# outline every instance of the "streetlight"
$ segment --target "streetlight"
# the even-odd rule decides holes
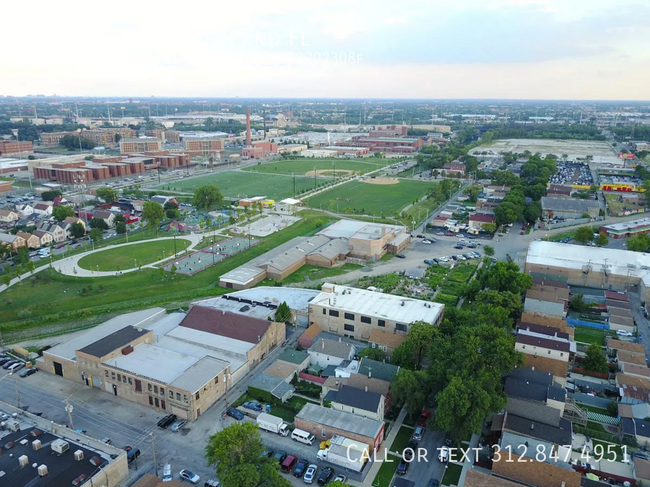
[[[77,129],[79,144],[80,152],[82,152],[81,135],[82,129],[80,128]]]
[[[213,266],[215,263],[214,244],[214,235],[213,238],[211,240],[211,251],[213,258]]]

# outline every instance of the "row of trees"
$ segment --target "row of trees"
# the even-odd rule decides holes
[[[425,323],[415,323],[411,326],[408,337],[393,353],[393,363],[402,366],[390,389],[397,405],[406,404],[409,414],[416,415],[425,406],[433,403],[438,405],[434,422],[436,428],[447,431],[456,442],[479,430],[487,415],[502,408],[506,401],[500,378],[522,362],[522,357],[514,348],[513,325],[522,313],[521,293],[532,285],[531,277],[520,272],[516,264],[500,262],[489,268],[480,270],[475,280],[465,288],[464,297],[472,303],[467,309],[447,308],[445,318],[438,328]]]

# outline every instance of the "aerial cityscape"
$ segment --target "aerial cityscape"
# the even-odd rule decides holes
[[[56,35],[73,49],[57,59],[8,49],[0,89],[0,487],[177,487],[286,487],[313,484],[332,487],[559,487],[650,486],[650,201],[650,111],[649,6],[640,2],[617,6],[604,2],[510,1],[383,5],[355,2],[308,5],[288,0],[276,5],[218,6],[191,3],[178,9],[196,18],[173,28],[169,10],[118,1],[103,10],[68,4],[68,21],[94,30],[62,29]],[[29,19],[34,35],[23,43],[43,52],[42,36],[63,16],[60,5],[39,6],[37,15],[22,3],[3,7],[7,19]],[[9,21],[0,36],[8,44],[25,37],[24,23]],[[112,53],[109,64],[97,58],[100,46]]]

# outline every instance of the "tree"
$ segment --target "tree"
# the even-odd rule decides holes
[[[178,269],[175,263],[172,263],[172,266],[170,268],[170,273],[172,274],[172,278],[174,277]]]
[[[203,186],[196,189],[193,200],[193,205],[200,210],[212,210],[222,205],[223,201],[223,195],[217,186],[211,184],[209,185]]]
[[[521,210],[513,203],[504,201],[498,205],[495,210],[495,219],[497,224],[501,225],[513,223],[518,220]]]
[[[262,454],[265,448],[262,443],[260,431],[254,422],[243,422],[233,424],[211,436],[205,448],[205,455],[209,465],[215,467],[216,474],[222,484],[231,487],[290,487],[289,482],[280,476],[277,461]]]
[[[105,220],[101,218],[95,218],[95,217],[90,220],[89,225],[92,229],[108,230],[109,227]]]
[[[27,247],[19,247],[17,251],[18,262],[23,265],[26,265],[30,260],[29,251]]]
[[[541,208],[539,203],[536,202],[526,205],[523,215],[524,218],[528,223],[533,224],[540,218],[541,214]]]
[[[485,223],[481,225],[481,228],[484,232],[492,234],[496,232],[497,228],[497,227],[496,223]]]
[[[165,215],[169,220],[177,219],[180,217],[180,213],[178,209],[174,208],[170,208],[166,210],[165,211]]]
[[[90,238],[96,243],[100,242],[103,234],[101,229],[99,228],[92,228],[89,234]]]
[[[360,357],[378,361],[384,361],[386,358],[386,353],[379,348],[374,348],[368,347],[361,350],[359,354]]]
[[[421,371],[414,371],[406,369],[400,369],[393,379],[390,389],[394,403],[399,406],[406,404],[408,414],[413,417],[420,413],[420,412],[426,404],[428,394],[424,386],[426,379],[426,373]]]
[[[275,317],[275,321],[281,323],[285,323],[290,321],[292,317],[292,312],[286,301],[283,301],[278,307],[276,311]]]
[[[412,343],[406,340],[395,348],[392,355],[392,363],[404,369],[415,370],[415,362]]]
[[[517,264],[505,262],[497,262],[486,271],[479,276],[483,287],[495,291],[509,291],[515,294],[520,294],[532,286],[532,277],[527,274],[521,273]]]
[[[593,231],[591,227],[585,226],[586,227],[581,227],[576,230],[574,238],[576,241],[582,244],[585,244],[593,239]]]
[[[10,285],[12,278],[12,277],[10,273],[6,272],[6,273],[2,275],[2,280],[4,285],[8,287]]]
[[[477,201],[479,193],[481,193],[482,189],[483,188],[479,185],[472,185],[465,190],[465,193],[468,197],[470,202],[474,203]]]
[[[114,136],[115,143],[118,144],[122,138],[122,135],[116,133]]]
[[[598,246],[602,247],[607,245],[609,241],[609,239],[606,233],[602,232],[601,231],[595,239],[595,242]]]
[[[650,237],[646,234],[640,233],[626,240],[627,249],[631,251],[646,252],[650,246]]]
[[[35,269],[35,265],[33,261],[29,261],[26,267],[28,271],[29,271],[32,275]]]
[[[57,197],[58,197],[62,196],[62,192],[59,190],[48,190],[41,193],[41,197],[43,201],[52,201]]]
[[[69,150],[79,150],[80,144],[83,150],[88,150],[95,148],[95,144],[87,138],[74,135],[66,135],[59,140],[59,145],[66,147]]]
[[[66,218],[75,216],[75,213],[72,207],[64,205],[56,205],[52,210],[52,214],[55,219],[60,222],[66,219]]]
[[[422,362],[431,343],[437,332],[437,327],[425,322],[415,322],[410,325],[407,340],[411,343],[412,351],[414,355],[415,368],[420,369]]]
[[[118,221],[120,222],[117,222],[115,227],[116,231],[116,233],[121,234],[125,234],[126,232],[126,223],[122,221]]]
[[[489,245],[485,245],[483,248],[484,252],[486,256],[493,256],[495,251],[493,247]]]
[[[105,186],[96,189],[95,192],[96,196],[108,203],[114,202],[118,200],[119,195],[118,191],[112,188]]]
[[[592,343],[587,348],[586,355],[585,359],[583,363],[584,369],[589,371],[601,373],[606,373],[608,370],[607,359],[601,348],[598,344]]]
[[[157,230],[157,228],[164,215],[164,211],[162,206],[158,203],[151,201],[146,201],[143,205],[142,219],[149,225],[155,226]]]
[[[163,206],[163,209],[166,210],[173,209],[177,209],[179,205],[173,201],[172,200],[166,201]]]
[[[80,238],[84,236],[85,234],[85,229],[84,225],[80,222],[75,222],[77,223],[72,224],[70,230],[70,232],[73,238]]]

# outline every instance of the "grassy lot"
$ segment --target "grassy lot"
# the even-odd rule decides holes
[[[79,262],[79,266],[84,269],[104,271],[111,271],[132,268],[136,266],[142,266],[173,255],[174,247],[174,240],[166,240],[164,241],[157,241],[145,242],[135,245],[110,249],[95,253],[82,258]],[[177,252],[181,252],[192,243],[188,240],[176,237],[175,242]]]
[[[413,428],[408,427],[403,425],[398,431],[394,440],[392,444],[389,449],[389,451],[401,453],[406,449],[414,431]]]
[[[591,412],[608,416],[617,417],[614,415],[610,414],[610,412],[606,409],[601,408],[585,404],[580,403],[578,404],[580,408],[586,409]]]
[[[332,220],[303,210],[303,220],[266,238],[259,244],[192,276],[161,274],[157,270],[150,269],[114,276],[91,278],[79,278],[62,275],[54,271],[47,270],[2,293],[0,304],[0,325],[5,341],[11,340],[6,333],[22,329],[40,327],[47,324],[75,321],[79,319],[160,305],[180,306],[197,297],[216,296],[229,291],[216,285],[221,275],[297,236],[312,235]],[[91,284],[93,292],[82,294],[82,290]]]
[[[378,185],[357,181],[351,181],[316,195],[307,199],[307,204],[313,208],[320,208],[343,213],[357,213],[377,215],[381,217],[394,215],[408,205],[418,201],[436,183],[408,180],[400,180],[398,184],[386,185]]]
[[[386,461],[382,463],[376,476],[372,483],[372,487],[390,487],[390,483],[395,473],[395,471],[399,462],[399,458],[394,455],[388,454],[386,456]]]
[[[462,466],[457,464],[448,463],[441,483],[448,486],[453,485],[457,485],[462,471]]]
[[[591,454],[598,458],[603,454],[603,460],[610,461],[610,462],[617,461],[622,461],[623,457],[623,451],[621,445],[609,443],[601,440],[592,439],[594,449]],[[597,447],[597,445],[601,445],[603,448],[602,452],[599,446],[597,454],[595,450]]]
[[[278,200],[293,196],[293,178],[289,175],[282,175],[258,174],[241,171],[228,171],[200,176],[158,186],[154,189],[161,189],[176,192],[192,193],[197,188],[209,184],[213,184],[219,187],[224,196],[233,198],[240,197],[264,196]],[[295,179],[296,191],[300,193],[314,188],[314,179],[297,175]]]
[[[327,175],[331,177],[334,172],[334,163],[337,173],[337,177],[346,175],[345,171],[354,171],[360,174],[376,170],[394,162],[390,159],[373,158],[353,159],[290,159],[252,166],[242,169],[245,171],[250,171],[269,174],[281,174],[290,175],[294,173],[301,176],[315,169],[318,171],[328,171]]]
[[[606,332],[603,330],[595,329],[587,327],[580,326],[576,326],[574,339],[576,342],[591,343],[595,343],[604,347],[605,343]]]
[[[322,279],[329,277],[341,275],[362,268],[361,265],[347,263],[339,267],[328,268],[306,265],[283,280],[283,284],[307,282]]]

